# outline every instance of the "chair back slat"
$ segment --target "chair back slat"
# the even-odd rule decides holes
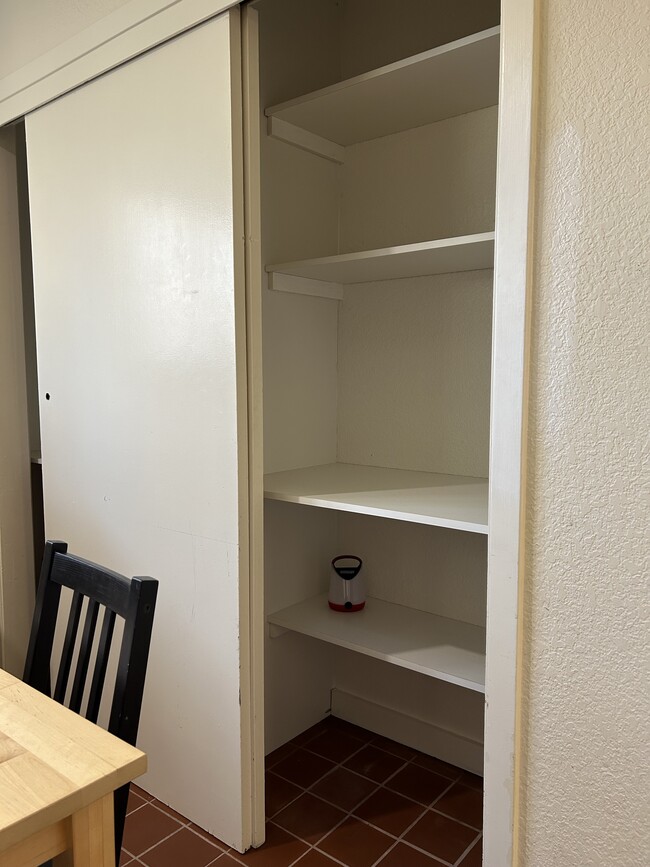
[[[81,711],[81,705],[87,677],[99,608],[99,604],[95,599],[89,598],[84,625],[70,700],[69,708],[77,713]]]
[[[86,718],[92,722],[97,723],[110,651],[116,616],[113,610],[105,608],[98,647],[86,714]]]
[[[132,580],[132,593],[130,601],[130,612],[125,621],[123,637],[116,678],[115,694],[123,697],[121,705],[114,699],[108,729],[122,739],[135,746],[139,722],[141,705],[135,700],[143,692],[157,592],[157,581],[135,577]]]
[[[105,569],[79,557],[65,553],[56,553],[53,559],[50,580],[79,592],[84,596],[94,599],[100,604],[115,611],[121,618],[126,618],[128,610],[131,591],[131,580],[115,572]]]
[[[135,746],[140,715],[158,584],[158,580],[137,577],[130,579],[81,558],[67,554],[67,543],[47,541],[45,549],[24,675],[25,682],[47,694],[51,694],[50,669],[62,587],[70,588],[73,592],[53,698],[65,704],[70,673],[79,642],[69,708],[80,712],[91,662],[100,607],[105,609],[97,647],[85,716],[93,722],[97,721],[102,700],[117,615],[124,620],[124,627],[118,655],[116,677],[110,709],[108,731]],[[129,788],[127,784],[115,792],[115,840],[116,864],[119,860]],[[76,641],[84,598],[88,599],[81,641]]]
[[[64,704],[77,636],[79,622],[83,601],[83,596],[75,591],[72,600],[60,660],[53,699]]]
[[[25,681],[46,695],[51,696],[51,655],[56,627],[61,590],[61,586],[48,580],[55,554],[67,552],[67,543],[58,541],[50,543],[45,547],[37,593],[33,620],[25,667]],[[26,678],[29,671],[29,680]]]

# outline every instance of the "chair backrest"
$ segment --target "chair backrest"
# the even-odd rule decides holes
[[[158,585],[158,581],[148,577],[129,578],[67,553],[67,542],[47,541],[45,548],[23,680],[78,713],[81,713],[94,645],[96,651],[87,703],[83,715],[92,722],[97,723],[117,616],[125,620],[108,726],[110,733],[135,746],[140,715]],[[53,693],[51,686],[52,660],[62,586],[71,589],[73,593]],[[116,793],[116,855],[118,862],[128,794],[128,786]],[[78,635],[84,597],[88,599],[80,641]],[[103,611],[99,641],[94,641],[101,608]],[[70,691],[68,687],[77,644],[76,662]]]

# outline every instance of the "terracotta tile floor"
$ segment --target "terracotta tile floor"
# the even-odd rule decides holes
[[[252,867],[376,867],[432,867],[442,864],[458,867],[481,867],[482,779],[438,760],[334,718],[328,718],[266,758],[267,841],[262,848],[240,855],[136,786],[132,787],[120,866],[173,867],[235,867],[248,864]]]

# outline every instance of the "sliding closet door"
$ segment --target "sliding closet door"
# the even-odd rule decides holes
[[[139,743],[149,756],[149,771],[141,784],[155,795],[238,849],[250,845],[250,759],[248,667],[248,535],[245,337],[239,12],[235,9],[130,62],[33,113],[26,119],[34,268],[46,528],[47,537],[68,540],[71,551],[130,575],[153,575],[160,583]]]

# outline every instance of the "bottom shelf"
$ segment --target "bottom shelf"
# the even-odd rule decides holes
[[[328,608],[327,595],[323,594],[269,615],[266,620],[273,626],[307,635],[355,651],[479,692],[485,693],[485,630],[480,627],[369,597],[364,608],[361,612],[347,613],[335,612]]]

